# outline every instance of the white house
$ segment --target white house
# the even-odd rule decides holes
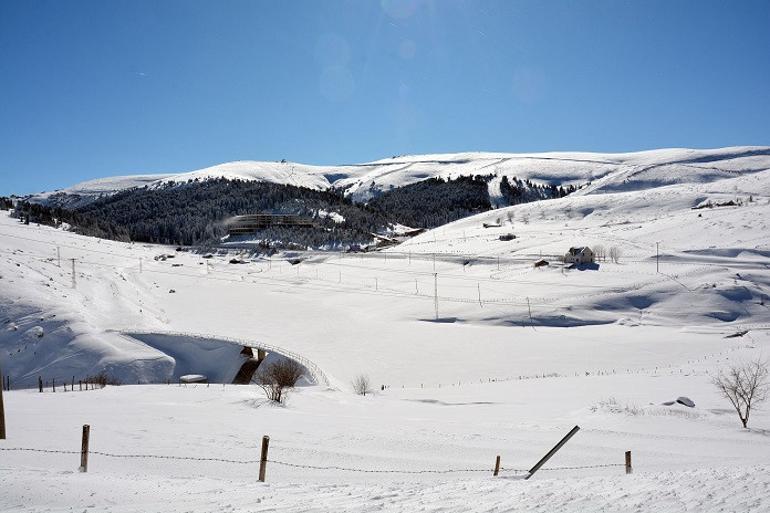
[[[568,264],[571,263],[579,264],[583,264],[594,263],[594,259],[595,260],[593,251],[588,247],[571,247],[564,257],[564,262]]]

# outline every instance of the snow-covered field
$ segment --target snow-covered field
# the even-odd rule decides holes
[[[337,391],[303,388],[292,394],[285,408],[266,405],[255,387],[227,385],[170,386],[160,385],[111,387],[97,391],[44,393],[27,390],[6,393],[9,439],[0,446],[70,450],[73,455],[2,451],[3,485],[0,489],[0,511],[497,511],[767,511],[770,415],[757,415],[753,431],[744,431],[710,386],[705,372],[720,364],[716,361],[690,370],[622,376],[559,377],[425,390],[393,389],[365,398]],[[88,474],[77,473],[80,425],[91,425],[91,451],[120,455],[151,455],[228,459],[247,463],[111,457],[91,454]],[[529,468],[576,423],[582,429],[537,475],[525,482],[521,471]],[[260,438],[267,433],[271,438],[266,484],[257,483]],[[449,473],[368,473],[333,469],[319,470],[289,466],[284,463],[365,470],[432,471],[463,470]],[[733,356],[750,354],[770,341],[762,335],[742,342]],[[660,401],[684,394],[696,399],[696,408],[660,406]],[[634,474],[624,475],[624,450],[633,450]],[[504,471],[496,479],[490,474],[495,458],[499,453]]]
[[[261,435],[272,436],[267,484],[256,483],[256,464],[92,456],[88,474],[77,473],[78,455],[0,451],[0,511],[682,511],[769,511],[770,414],[759,410],[745,431],[709,380],[731,362],[770,355],[770,268],[770,173],[765,149],[735,148],[690,154],[688,150],[663,150],[616,157],[604,172],[596,163],[578,173],[592,173],[592,185],[566,198],[491,211],[432,230],[388,251],[372,254],[301,253],[229,265],[230,255],[203,256],[163,247],[98,240],[0,217],[0,364],[15,388],[36,387],[38,376],[59,382],[105,369],[127,385],[94,391],[40,394],[29,388],[5,393],[9,436],[0,447],[78,450],[80,425],[91,424],[93,452],[255,460]],[[162,383],[186,373],[202,373],[224,382],[238,369],[240,344],[255,345],[302,359],[319,385],[296,389],[284,408],[265,405],[258,387],[215,384],[184,387],[130,383]],[[618,249],[619,262],[602,261],[596,269],[564,269],[557,257],[576,244]],[[575,424],[582,429],[531,481],[512,471],[491,477],[494,456],[501,454],[504,468],[527,469]],[[287,466],[279,463],[373,470],[475,470],[437,474],[372,473]],[[362,398],[351,393],[350,380],[362,372],[370,377],[379,393]],[[695,408],[660,405],[681,395],[695,400]],[[622,466],[625,450],[633,450],[635,473],[627,477]],[[708,202],[738,205],[692,210]],[[543,257],[550,265],[533,267]]]

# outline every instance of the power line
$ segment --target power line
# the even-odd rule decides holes
[[[278,284],[290,284],[301,285],[304,289],[325,292],[344,292],[362,295],[371,295],[422,300],[428,300],[470,304],[478,303],[478,299],[473,297],[439,296],[435,290],[433,294],[424,294],[381,287],[376,290],[367,290],[335,286],[341,283],[324,280],[314,283],[309,278],[303,277],[301,282],[297,282],[297,278],[281,278],[267,275],[261,272],[244,274],[219,269],[216,274],[202,275],[155,269],[144,267],[142,272],[160,274],[198,280],[210,280],[233,283],[252,284],[244,279],[249,277],[253,280]],[[484,300],[485,304],[516,306],[527,306],[526,297],[515,297],[490,298]],[[572,304],[561,297],[549,298],[543,297],[538,301],[529,301],[529,305],[555,307],[566,304]],[[591,295],[610,293],[623,293],[646,286],[659,284],[654,282],[647,284],[635,284],[631,287],[616,287],[612,288],[596,287],[600,292]],[[114,270],[116,266],[108,263],[88,261],[80,258],[76,262],[86,265],[105,267]],[[481,281],[489,283],[498,283],[494,280],[489,280],[468,278],[464,281]],[[523,281],[514,283],[529,283],[544,286],[545,282],[531,282]],[[39,260],[52,264],[52,258],[44,258]],[[232,276],[234,278],[225,278],[216,275]],[[450,275],[450,279],[460,278]],[[26,255],[32,254],[25,251]],[[559,286],[563,284],[553,284]]]
[[[204,279],[237,283],[247,283],[246,278],[258,281],[287,284],[285,283],[297,284],[308,290],[325,291],[338,291],[358,294],[426,300],[431,299],[459,303],[478,303],[478,298],[449,296],[438,296],[437,291],[432,295],[379,287],[375,290],[366,290],[335,286],[335,283],[322,279],[315,283],[306,278],[300,283],[295,280],[265,275],[262,271],[243,274],[219,269],[216,274],[237,277],[232,279],[219,277],[214,275],[202,275],[143,268],[143,272],[162,274],[199,280]],[[606,287],[583,284],[554,283],[551,285],[594,289],[601,292],[592,295],[611,293],[623,293],[644,287],[658,285],[664,282],[651,282],[649,283],[639,283],[624,287]],[[530,284],[542,286],[548,283],[525,280],[496,280],[441,274],[449,279],[472,282]],[[490,298],[484,300],[484,304],[494,304],[516,306],[527,306],[526,300],[523,295],[520,299],[516,297]],[[565,304],[565,298],[549,298],[543,297],[537,302],[530,300],[530,305],[555,307]],[[115,269],[115,265],[102,262],[87,261],[81,258],[75,259],[78,263]],[[94,252],[127,259],[136,260],[136,257],[129,257],[96,250]],[[44,262],[53,263],[53,258],[41,255]],[[386,269],[381,271],[409,273],[409,271]],[[45,244],[57,244],[33,239],[26,239]],[[84,253],[92,250],[75,248]],[[21,256],[30,255],[30,252],[23,252]],[[350,266],[357,269],[362,269],[358,266]],[[706,265],[701,262],[696,263],[700,265]],[[336,285],[342,284],[337,280]]]

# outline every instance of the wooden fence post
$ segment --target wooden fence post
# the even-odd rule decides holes
[[[38,380],[39,393],[42,393],[43,391],[43,381],[41,375],[40,377],[39,375]]]
[[[539,461],[530,469],[528,474],[525,478],[527,481],[536,472],[573,436],[580,429],[579,426],[574,426],[566,436],[561,440]]]
[[[52,381],[52,391],[54,392],[56,391],[55,386],[55,378],[53,378]]]
[[[265,479],[266,469],[267,464],[269,441],[269,436],[265,435],[262,440],[261,452],[259,474],[259,481],[264,483]]]
[[[88,460],[89,447],[90,429],[90,425],[83,425],[82,432],[81,459],[81,464],[79,470],[82,472],[87,472]]]
[[[498,476],[500,468],[500,465],[501,459],[500,455],[497,455],[496,458],[495,466],[493,476]]]
[[[626,451],[625,454],[625,468],[626,474],[631,474],[633,470],[632,467],[632,462],[631,451]]]

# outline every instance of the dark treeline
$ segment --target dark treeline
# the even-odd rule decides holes
[[[573,184],[566,187],[558,186],[552,184],[546,185],[535,184],[529,180],[522,181],[515,177],[513,178],[511,183],[505,175],[501,178],[500,188],[501,194],[507,205],[513,205],[546,199],[550,199],[563,197],[575,191],[576,187]]]
[[[8,210],[12,208],[13,208],[13,203],[11,199],[7,197],[1,196],[0,197],[0,210]]]
[[[238,238],[265,241],[264,248],[330,248],[370,243],[374,232],[381,232],[394,223],[415,227],[429,228],[491,209],[488,187],[492,175],[464,177],[449,180],[433,178],[388,191],[364,204],[354,203],[337,191],[324,191],[267,182],[218,179],[125,190],[89,203],[68,202],[66,197],[50,204],[24,203],[18,206],[16,216],[24,221],[52,225],[68,223],[74,231],[87,235],[124,241],[205,246],[216,245],[227,233],[225,221],[235,215],[263,212],[290,214],[313,218],[313,227],[272,227]],[[575,189],[502,178],[501,190],[505,203],[512,204],[564,196]],[[320,213],[338,213],[344,219],[340,223]]]
[[[21,208],[20,217],[28,216],[31,221],[52,225],[62,221],[71,224],[78,233],[117,240],[168,244],[205,245],[217,243],[226,233],[225,221],[235,215],[258,212],[270,212],[315,217],[315,229],[289,228],[271,231],[265,235],[287,243],[292,242],[304,245],[320,246],[337,242],[362,243],[371,240],[371,232],[384,228],[387,224],[386,217],[366,206],[354,204],[337,193],[264,182],[218,179],[184,184],[168,184],[158,188],[141,188],[127,190],[74,209],[33,204],[26,204]],[[341,223],[316,216],[319,210],[339,213],[345,220]]]
[[[371,200],[368,205],[387,213],[396,221],[407,226],[431,228],[465,217],[491,209],[487,183],[490,177],[476,176],[469,176],[446,180],[439,178],[432,178],[390,190]]]
[[[370,201],[369,205],[386,213],[392,219],[407,226],[431,228],[478,213],[492,209],[488,188],[488,183],[495,175],[478,175],[446,180],[441,178],[432,178],[388,191]],[[577,189],[573,186],[539,185],[528,180],[522,181],[514,177],[510,182],[507,177],[503,176],[500,184],[503,206],[514,205],[533,201],[563,197]]]

